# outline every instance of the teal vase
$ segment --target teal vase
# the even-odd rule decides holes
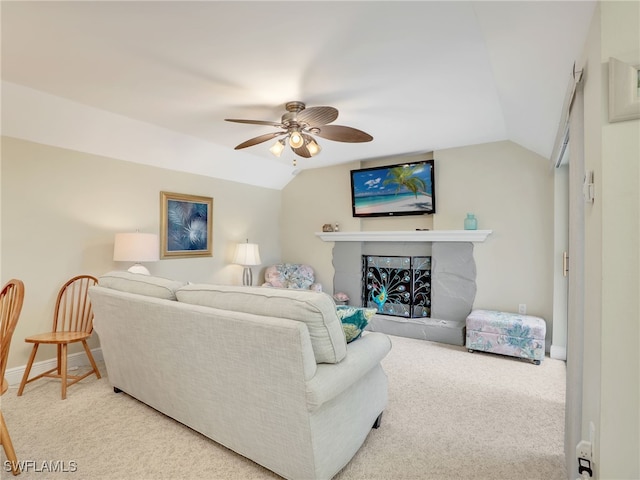
[[[464,229],[467,230],[476,230],[477,228],[477,219],[476,219],[474,214],[470,213],[468,213],[464,221]]]

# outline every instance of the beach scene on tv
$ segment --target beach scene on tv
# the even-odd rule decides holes
[[[432,165],[428,162],[415,164],[401,165],[384,168],[367,169],[352,172],[352,179],[354,210],[354,215],[376,215],[433,213],[433,202]]]

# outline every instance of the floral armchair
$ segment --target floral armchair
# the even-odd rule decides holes
[[[307,289],[315,291],[322,291],[322,285],[315,282],[314,271],[311,266],[304,264],[295,264],[285,263],[283,264],[278,264],[267,267],[265,271],[265,283],[261,286],[281,288],[302,289]]]

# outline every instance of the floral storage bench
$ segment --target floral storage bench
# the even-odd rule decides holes
[[[530,360],[539,365],[544,358],[545,350],[546,322],[542,318],[531,316],[488,310],[473,310],[466,319],[466,347],[470,352],[478,351],[501,354]]]

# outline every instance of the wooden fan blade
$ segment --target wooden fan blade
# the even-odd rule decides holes
[[[311,156],[312,156],[307,147],[305,143],[304,145],[298,148],[295,148],[291,147],[294,152],[298,155],[305,158],[311,158]]]
[[[262,135],[255,137],[244,142],[236,146],[234,150],[237,150],[256,145],[262,143],[279,136],[286,134],[286,132],[279,131],[281,132],[275,132]]]
[[[338,110],[333,107],[325,106],[314,107],[306,108],[297,114],[297,119],[299,123],[305,123],[312,127],[325,125],[336,120],[338,116]]]
[[[326,125],[318,128],[318,133],[314,130],[312,133],[320,137],[335,141],[351,143],[369,142],[373,140],[373,137],[365,132],[351,127],[336,125]]]
[[[247,124],[264,125],[279,127],[282,127],[282,124],[278,122],[267,121],[255,120],[233,119],[225,119],[225,121]]]

